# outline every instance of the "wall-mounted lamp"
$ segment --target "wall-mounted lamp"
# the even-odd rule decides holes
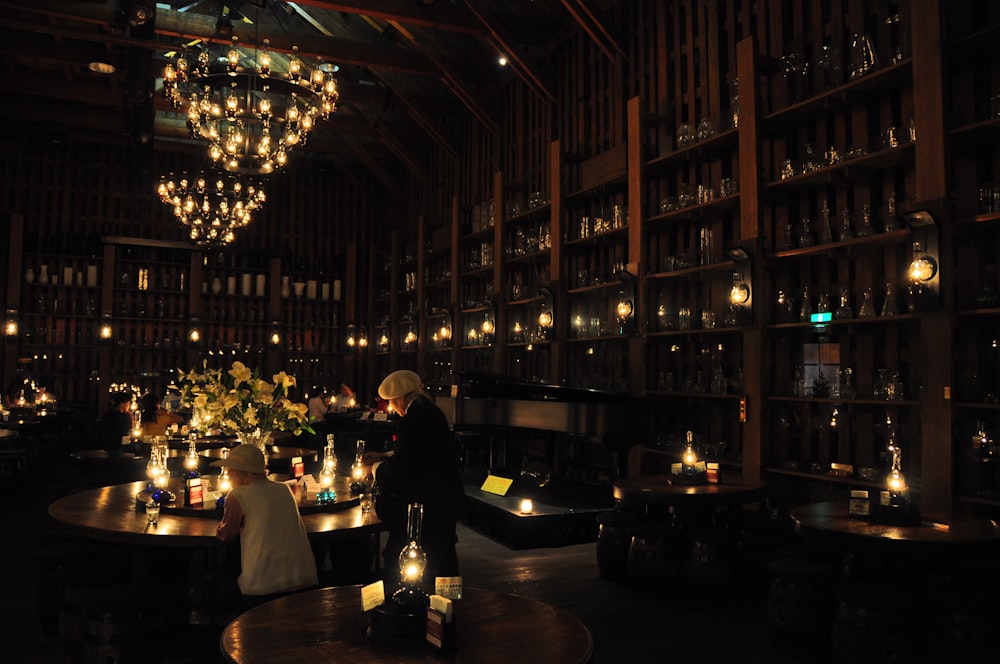
[[[618,293],[614,312],[615,318],[619,326],[619,334],[625,334],[631,331],[635,318],[635,305],[634,296],[636,276],[628,270],[621,270],[616,275],[621,282]]]
[[[553,311],[553,295],[550,289],[543,287],[538,289],[538,294],[542,299],[537,320],[540,338],[547,338],[551,331],[554,322]]]
[[[100,342],[107,343],[111,341],[113,334],[113,327],[110,313],[103,313],[100,325],[98,335]]]
[[[388,327],[381,327],[377,329],[377,352],[384,353],[391,351],[391,343]]]
[[[190,344],[196,346],[200,345],[203,340],[203,334],[200,318],[192,318],[189,323],[187,339]]]
[[[432,335],[432,346],[436,348],[447,348],[451,346],[452,332],[450,311],[447,309],[439,310],[432,311],[439,315],[443,315],[439,325]]]
[[[734,305],[744,305],[750,300],[750,287],[743,279],[739,272],[732,272],[732,283],[729,295],[730,303]]]
[[[348,348],[353,349],[357,347],[357,337],[356,326],[353,324],[348,324],[347,329],[347,334],[345,342]]]
[[[417,350],[418,336],[411,323],[405,331],[402,342],[403,350],[410,351]]]
[[[920,242],[912,242],[912,256],[908,271],[910,280],[914,282],[926,282],[931,280],[936,276],[938,268],[936,260],[925,252]]]
[[[269,342],[272,346],[276,346],[280,345],[281,341],[281,334],[279,325],[278,321],[272,321],[269,336]]]
[[[358,328],[357,345],[359,350],[363,350],[367,348],[368,344],[368,340],[366,330],[364,326],[359,326]]]
[[[16,309],[11,308],[6,310],[6,313],[4,325],[4,337],[16,337],[18,334],[18,314]]]

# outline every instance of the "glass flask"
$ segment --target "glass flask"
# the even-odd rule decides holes
[[[841,219],[839,235],[838,239],[842,241],[854,238],[855,237],[851,221],[851,213],[846,207],[841,213]]]
[[[849,319],[854,317],[854,312],[849,303],[849,291],[846,286],[840,288],[840,304],[834,312],[834,318],[840,320]]]
[[[871,42],[871,38],[866,34],[855,33],[852,39],[850,57],[850,78],[854,79],[867,74],[874,70],[878,65],[877,55]]]
[[[863,296],[863,301],[858,314],[858,318],[864,318],[875,317],[876,315],[872,289],[870,287],[865,289]]]
[[[871,223],[871,209],[869,203],[864,203],[862,210],[862,224],[857,233],[857,237],[867,237],[874,234],[875,230]]]
[[[898,218],[896,212],[896,201],[895,192],[890,192],[888,196],[887,205],[887,213],[884,224],[884,232],[891,232],[899,229],[900,227]]]
[[[821,244],[829,243],[833,241],[833,235],[830,223],[830,212],[826,201],[824,201],[819,213],[819,221],[818,242]]]
[[[888,316],[895,316],[898,312],[898,308],[895,287],[892,281],[887,281],[885,287],[885,298],[882,309],[881,314],[883,317]]]
[[[810,226],[810,220],[807,218],[803,218],[800,225],[798,236],[798,247],[810,247],[815,244],[813,235]]]
[[[812,305],[810,299],[809,288],[807,286],[803,288],[802,299],[798,317],[800,321],[809,321],[810,318],[813,311]]]

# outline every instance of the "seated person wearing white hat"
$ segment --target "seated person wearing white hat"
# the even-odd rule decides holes
[[[277,596],[317,585],[318,581],[315,559],[292,491],[286,484],[267,480],[263,453],[255,445],[241,444],[232,449],[227,458],[214,461],[212,466],[228,467],[233,488],[226,497],[223,516],[217,530],[217,537],[228,543],[239,537],[240,545],[241,573],[236,582],[247,604],[252,605]]]
[[[459,474],[453,436],[443,413],[422,390],[420,377],[414,371],[400,370],[388,375],[378,389],[379,397],[388,400],[392,410],[399,415],[392,453],[371,452],[365,455],[365,464],[375,463],[373,473],[377,487],[376,511],[390,533],[383,553],[387,581],[398,580],[398,555],[406,543],[407,504],[418,503],[424,505],[421,544],[427,556],[427,566],[423,582],[432,584],[435,576],[459,576],[458,561],[455,545],[457,541],[456,526],[464,501],[464,488]]]

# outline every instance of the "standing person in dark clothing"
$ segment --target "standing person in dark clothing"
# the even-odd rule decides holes
[[[126,392],[115,392],[110,395],[108,409],[100,421],[98,428],[99,443],[102,449],[107,450],[111,456],[118,457],[121,453],[125,438],[131,435],[133,424],[133,418],[130,412],[132,400],[131,395]]]
[[[392,410],[400,415],[392,452],[368,452],[364,459],[366,464],[374,464],[373,470],[376,486],[376,510],[390,534],[383,553],[387,580],[398,581],[398,555],[407,543],[406,523],[408,503],[419,503],[424,505],[421,544],[427,556],[427,566],[423,580],[431,584],[436,576],[459,576],[459,566],[456,548],[456,526],[464,501],[464,490],[458,469],[453,436],[443,413],[422,389],[420,376],[410,370],[399,370],[388,375],[378,389],[379,397],[388,400]]]

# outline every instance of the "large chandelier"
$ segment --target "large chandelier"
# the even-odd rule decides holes
[[[210,159],[227,171],[246,174],[268,175],[286,164],[288,151],[305,144],[316,122],[336,111],[339,94],[336,81],[330,73],[330,66],[320,62],[310,70],[299,56],[297,46],[288,58],[286,71],[276,71],[268,39],[264,39],[262,49],[245,52],[238,47],[238,38],[233,35],[230,47],[224,55],[211,53],[210,43],[203,42],[194,62],[190,62],[184,53],[179,54],[175,61],[166,65],[163,72],[163,93],[176,110],[186,106],[187,124],[192,137],[208,141]]]
[[[189,238],[197,244],[222,246],[231,243],[235,238],[235,231],[246,226],[251,222],[253,213],[260,209],[266,201],[266,194],[257,181],[247,181],[228,173],[200,173],[191,179],[185,173],[176,179],[172,174],[161,178],[157,191],[161,201],[172,208],[174,216],[189,229]]]

